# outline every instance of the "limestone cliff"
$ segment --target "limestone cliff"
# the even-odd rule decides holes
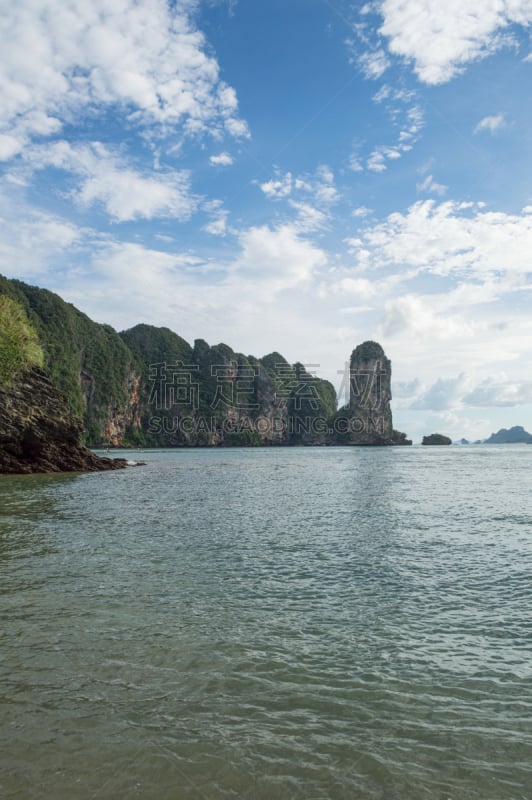
[[[351,440],[358,444],[393,444],[393,429],[391,407],[391,362],[385,355],[383,348],[377,342],[367,341],[353,350],[350,361],[350,397],[349,408],[351,420]]]
[[[412,444],[404,435],[393,431],[390,404],[391,365],[379,343],[366,342],[355,349],[351,358],[349,407],[338,411],[334,385],[314,375],[312,365],[290,364],[278,351],[259,358],[234,351],[224,343],[211,346],[200,338],[191,345],[169,328],[140,324],[119,334],[108,325],[97,323],[50,291],[0,277],[0,297],[6,295],[21,305],[42,346],[44,369],[54,385],[65,395],[71,409],[82,421],[82,441],[89,446],[141,446],[146,447],[268,445],[373,445]]]
[[[126,461],[98,457],[81,444],[82,423],[70,410],[65,397],[52,383],[41,368],[33,366],[15,379],[10,386],[0,385],[0,473],[69,472],[79,472],[115,469],[126,466]]]

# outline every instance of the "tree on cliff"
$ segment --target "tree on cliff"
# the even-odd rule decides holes
[[[8,296],[0,294],[0,384],[8,385],[12,382],[16,375],[33,365],[43,366],[43,352],[34,329],[28,319],[22,307]]]

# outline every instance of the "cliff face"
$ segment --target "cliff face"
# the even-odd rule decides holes
[[[22,307],[36,332],[44,353],[44,369],[51,380],[66,397],[71,410],[83,420],[83,437],[86,443],[93,445],[108,440],[108,428],[117,430],[116,443],[133,424],[135,411],[130,406],[132,375],[131,353],[117,332],[109,326],[95,323],[84,314],[52,292],[14,280],[8,280],[0,275],[0,294],[5,294],[14,300]]]
[[[140,413],[142,433],[156,442],[174,446],[191,446],[279,444],[309,443],[316,439],[310,423],[318,415],[325,419],[336,411],[336,397],[333,385],[309,373],[301,364],[290,365],[279,353],[273,353],[260,359],[235,352],[225,344],[211,346],[203,340],[196,340],[193,348],[171,332],[143,325],[121,334],[132,349],[136,363],[141,365]]]
[[[126,466],[126,461],[100,458],[81,445],[82,423],[71,412],[65,397],[51,382],[44,372],[38,367],[33,367],[19,377],[8,388],[0,385],[0,473],[67,472],[79,472],[115,469]]]
[[[336,392],[332,384],[315,376],[303,363],[290,364],[277,351],[259,359],[234,351],[224,343],[213,346],[198,338],[193,346],[169,329],[142,324],[119,334],[109,326],[98,324],[51,292],[0,277],[0,294],[7,294],[21,305],[35,329],[44,352],[44,367],[53,384],[64,393],[73,412],[82,419],[82,438],[88,446],[171,446],[256,445],[411,444],[405,436],[393,431],[390,404],[391,365],[379,344],[368,341],[356,348],[351,358],[349,407],[337,412]]]
[[[391,363],[378,343],[367,341],[356,348],[351,355],[350,366],[350,401],[349,406],[353,441],[360,444],[388,444],[393,442],[393,429],[391,407]]]

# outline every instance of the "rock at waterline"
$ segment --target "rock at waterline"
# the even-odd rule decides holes
[[[99,457],[81,444],[82,423],[70,410],[65,397],[51,382],[44,371],[38,367],[32,367],[15,379],[10,386],[0,385],[0,473],[7,474],[72,472],[82,472],[121,469],[127,465],[125,460]]]

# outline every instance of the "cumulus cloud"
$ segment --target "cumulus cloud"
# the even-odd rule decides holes
[[[423,383],[417,377],[408,381],[394,381],[393,391],[394,399],[407,399],[418,396],[423,387]]]
[[[51,266],[61,269],[64,256],[70,259],[81,254],[89,240],[98,240],[97,236],[86,228],[81,228],[54,214],[33,209],[20,208],[14,195],[1,193],[0,198],[0,273],[10,277],[29,279],[46,274]]]
[[[469,380],[465,374],[461,374],[454,378],[440,378],[428,389],[424,392],[412,403],[410,407],[417,410],[424,410],[443,411],[456,408],[461,404],[461,399],[465,389],[469,384]]]
[[[72,172],[79,177],[80,187],[73,192],[74,199],[83,207],[89,207],[95,204],[103,204],[107,212],[115,221],[122,222],[141,218],[148,219],[155,217],[173,217],[181,221],[188,219],[196,208],[197,200],[191,193],[189,172],[185,170],[143,174],[131,168],[117,155],[99,143],[87,145],[72,145],[64,140],[53,144],[34,148],[28,156],[28,162],[34,169],[43,169],[50,166]]]
[[[229,344],[258,354],[276,349],[303,359],[317,321],[309,317],[304,295],[311,290],[315,276],[327,265],[327,255],[306,238],[295,226],[287,224],[276,226],[257,226],[234,233],[236,254],[227,260],[214,256],[204,260],[187,253],[161,251],[132,242],[107,241],[90,257],[86,273],[62,279],[61,295],[98,320],[111,322],[118,327],[128,327],[140,321],[169,326],[189,340],[201,336],[211,341],[227,340]],[[123,303],[124,285],[128,286],[128,303]],[[314,351],[310,360],[320,361]],[[311,348],[318,348],[319,342],[314,341]]]
[[[447,340],[459,337],[471,338],[475,331],[475,324],[467,321],[458,315],[439,314],[430,307],[430,298],[413,295],[404,295],[386,302],[384,316],[381,326],[382,334],[387,337],[395,337],[405,335],[423,340],[429,337],[436,340]]]
[[[439,84],[449,80],[462,71],[466,64],[484,57],[502,45],[505,40],[503,35],[512,23],[527,26],[532,20],[532,5],[529,0],[487,0],[481,3],[476,0],[450,0],[446,3],[439,0],[419,0],[415,3],[404,0],[382,0],[381,11],[383,21],[380,31],[387,39],[389,51],[414,63],[414,70],[421,81],[428,84]]]
[[[260,188],[265,195],[270,198],[282,198],[287,197],[292,193],[293,185],[293,177],[291,172],[288,172],[284,175],[270,180],[261,184],[260,183]]]
[[[0,86],[2,97],[0,112],[0,156],[8,158],[19,152],[32,137],[56,134],[64,123],[76,120],[89,110],[119,108],[131,124],[158,125],[161,132],[181,126],[183,133],[195,135],[208,132],[219,137],[225,132],[242,138],[249,135],[246,123],[238,117],[238,102],[234,90],[220,79],[218,64],[207,52],[206,40],[191,19],[191,5],[181,1],[175,4],[162,0],[63,0],[41,0],[37,4],[31,0],[0,0],[0,14],[2,37],[2,58],[0,62]]]
[[[532,216],[524,209],[521,215],[486,210],[482,204],[448,201],[437,204],[434,199],[416,202],[406,213],[395,212],[389,215],[386,220],[359,233],[359,249],[364,256],[363,262],[366,266],[375,268],[401,265],[436,274],[445,275],[467,271],[477,274],[488,274],[493,271],[502,272],[527,273],[531,271],[530,256],[532,249]]]
[[[240,277],[248,280],[252,277],[266,293],[261,292],[261,298],[268,296],[272,299],[277,291],[303,284],[309,281],[317,270],[327,263],[326,253],[304,237],[296,224],[284,224],[273,228],[266,225],[251,228],[241,233],[240,238],[241,253],[232,268]]]
[[[478,384],[471,375],[462,373],[455,377],[439,378],[428,388],[424,390],[419,381],[415,380],[409,383],[395,387],[394,396],[415,396],[408,407],[414,410],[429,410],[437,412],[456,410],[464,407],[495,408],[513,407],[532,403],[532,381],[520,381],[503,374],[485,378]]]
[[[216,166],[229,166],[234,163],[234,159],[228,152],[223,152],[217,155],[212,155],[209,160],[211,165]]]
[[[500,113],[500,114],[483,117],[476,126],[474,130],[475,133],[486,131],[493,133],[502,128],[505,127],[506,123],[504,114]]]
[[[106,243],[92,259],[92,268],[103,277],[109,278],[112,283],[126,285],[131,288],[145,289],[150,283],[153,291],[155,287],[161,292],[175,283],[175,279],[181,276],[186,268],[192,266],[196,267],[200,263],[198,259],[188,255],[169,253],[151,248],[132,242],[124,242],[112,241]]]
[[[344,295],[350,295],[362,299],[373,297],[378,294],[379,290],[378,284],[365,278],[359,278],[345,277],[331,284],[331,290],[336,293],[340,293]]]
[[[532,382],[528,381],[517,381],[506,376],[497,378],[486,378],[463,398],[464,404],[476,407],[510,407],[528,404],[532,403]]]

